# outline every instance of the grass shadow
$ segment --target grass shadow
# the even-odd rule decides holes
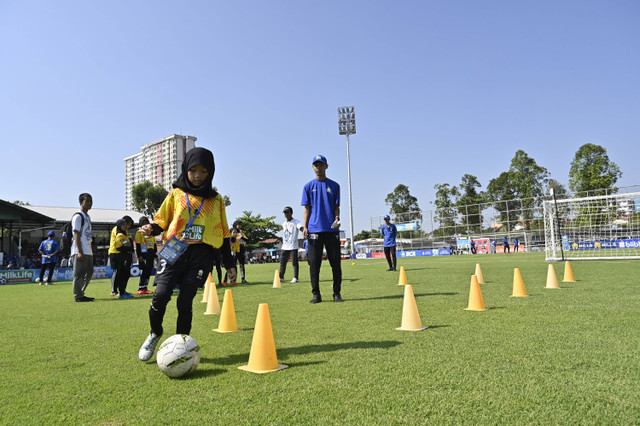
[[[361,341],[359,342],[350,342],[335,344],[313,345],[308,345],[289,348],[279,348],[277,351],[279,361],[286,359],[291,355],[300,355],[314,353],[332,352],[341,350],[364,349],[376,348],[383,349],[392,348],[402,343],[398,341]],[[221,365],[233,365],[242,363],[247,364],[249,357],[249,353],[242,353],[238,354],[234,354],[224,357],[216,358],[212,361],[206,361]],[[311,363],[299,363],[298,365],[313,364]]]
[[[353,298],[345,299],[345,302],[352,301],[374,300],[397,299],[401,299],[405,296],[402,293],[397,295],[381,296],[377,297],[361,298]],[[455,292],[439,292],[435,293],[418,293],[414,294],[414,297],[435,296],[451,296],[459,294]]]

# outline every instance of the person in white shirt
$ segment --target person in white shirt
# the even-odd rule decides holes
[[[72,219],[73,241],[71,249],[71,258],[73,262],[73,290],[75,298],[75,302],[89,302],[94,300],[94,298],[85,296],[84,293],[91,279],[94,270],[92,249],[91,247],[92,235],[91,221],[88,212],[92,207],[92,197],[89,193],[84,193],[79,196],[81,211],[74,215]]]
[[[298,282],[299,265],[298,260],[298,237],[299,231],[302,227],[301,223],[296,219],[293,218],[293,209],[288,206],[284,208],[283,212],[286,219],[282,226],[283,230],[283,237],[281,250],[279,275],[281,280],[283,282],[289,257],[292,259],[294,277],[291,281],[292,284]]]

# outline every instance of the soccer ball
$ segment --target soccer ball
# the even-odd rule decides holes
[[[197,342],[191,336],[184,334],[176,334],[165,340],[159,347],[156,358],[159,369],[168,376],[174,378],[182,377],[193,372],[197,367],[200,361],[200,348]]]
[[[40,282],[40,278],[38,276],[35,280],[36,283],[39,283]]]

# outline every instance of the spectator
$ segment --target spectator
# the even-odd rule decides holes
[[[52,238],[56,235],[54,231],[48,231],[48,238],[41,243],[38,250],[42,257],[42,264],[39,279],[40,285],[44,284],[49,285],[53,284],[53,274],[55,266],[57,262],[57,255],[60,251],[59,243]],[[45,283],[44,279],[44,274],[46,269],[48,269],[48,277]]]
[[[75,302],[92,302],[94,298],[85,296],[85,291],[93,275],[93,255],[91,247],[92,235],[91,219],[87,212],[92,208],[92,196],[86,192],[79,195],[79,200],[81,211],[73,215],[72,220],[73,243],[71,249],[71,257],[73,264],[73,289]]]
[[[286,221],[282,224],[283,232],[283,240],[281,250],[279,275],[282,282],[284,278],[288,261],[291,256],[294,276],[290,283],[297,283],[299,275],[298,250],[298,235],[299,229],[303,227],[298,220],[293,218],[293,209],[287,205],[283,211]]]

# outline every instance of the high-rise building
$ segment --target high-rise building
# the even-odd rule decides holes
[[[148,144],[141,147],[141,152],[125,158],[125,209],[130,210],[134,209],[132,193],[132,188],[136,185],[146,181],[163,186],[168,192],[172,189],[171,185],[177,178],[181,172],[182,165],[186,152],[195,147],[196,137],[173,134],[167,137]]]

